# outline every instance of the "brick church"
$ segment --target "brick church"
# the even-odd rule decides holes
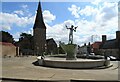
[[[52,53],[56,54],[54,53],[57,53],[57,45],[55,41],[47,40],[46,39],[46,26],[45,26],[42,14],[41,3],[39,2],[36,16],[35,22],[33,27],[33,31],[34,43],[34,50],[35,54],[39,54],[40,55],[44,53],[45,52],[49,53],[48,54]],[[53,38],[52,40],[54,40]],[[53,49],[50,49],[51,48]]]

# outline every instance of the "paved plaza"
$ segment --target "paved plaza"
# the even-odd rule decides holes
[[[5,78],[18,79],[37,80],[67,80],[65,81],[74,80],[112,80],[110,81],[114,80],[118,80],[118,62],[116,61],[111,61],[111,64],[113,64],[113,66],[105,69],[68,69],[58,68],[54,68],[38,66],[34,65],[33,62],[34,62],[38,59],[37,58],[36,56],[34,56],[29,57],[23,57],[7,58],[3,58],[2,61],[2,74],[1,78]]]

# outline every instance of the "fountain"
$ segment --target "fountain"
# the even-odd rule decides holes
[[[54,67],[65,68],[94,68],[105,67],[110,65],[110,61],[109,60],[101,59],[94,60],[92,59],[84,59],[78,58],[76,57],[77,51],[78,47],[77,49],[77,44],[73,44],[73,31],[77,32],[76,31],[76,28],[78,27],[74,27],[72,24],[70,28],[69,28],[66,26],[67,29],[70,29],[69,37],[69,41],[68,44],[65,44],[61,43],[60,45],[66,53],[66,58],[52,57],[43,57],[41,56],[37,57],[39,65],[44,66]]]

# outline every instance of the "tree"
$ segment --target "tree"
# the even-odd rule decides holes
[[[5,42],[14,43],[14,41],[13,36],[9,33],[4,31],[0,31],[0,36],[2,36],[2,42]]]
[[[23,33],[21,34],[20,35],[19,42],[18,42],[21,49],[33,49],[34,44],[33,46],[34,43],[33,40],[33,36],[31,34]]]

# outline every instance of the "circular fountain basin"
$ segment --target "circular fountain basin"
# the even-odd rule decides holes
[[[37,57],[39,65],[52,67],[67,68],[77,68],[75,69],[80,68],[94,68],[101,67],[106,65],[106,66],[110,64],[110,62],[108,59],[107,61],[103,59],[94,60],[90,59],[82,59],[78,58],[77,60],[67,60],[64,58],[56,58],[48,57],[44,59],[41,59],[40,55],[39,57]]]

